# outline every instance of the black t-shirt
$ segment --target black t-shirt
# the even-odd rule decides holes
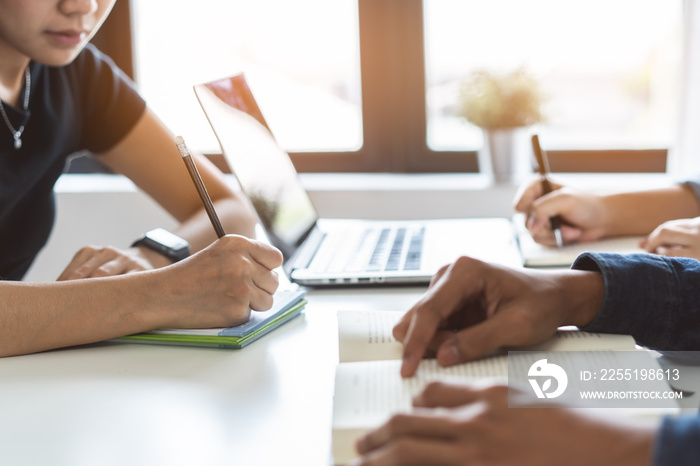
[[[70,65],[63,67],[50,67],[34,62],[30,63],[31,87],[28,111],[29,117],[22,135],[22,148],[15,150],[13,136],[4,121],[0,119],[0,279],[20,280],[48,238],[54,223],[55,213],[54,184],[63,171],[69,155],[84,150],[99,153],[110,149],[127,134],[144,112],[145,104],[126,75],[108,58],[89,44]],[[3,104],[14,127],[19,128],[26,114],[23,110]]]

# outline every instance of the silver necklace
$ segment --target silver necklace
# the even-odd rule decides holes
[[[22,146],[21,136],[25,129],[25,124],[27,123],[28,117],[26,117],[19,129],[15,130],[8,117],[4,108],[4,105],[0,99],[0,112],[8,128],[12,134],[14,139],[14,146],[18,151]],[[28,66],[25,70],[25,91],[22,109],[26,112],[28,108],[30,94],[31,78]]]

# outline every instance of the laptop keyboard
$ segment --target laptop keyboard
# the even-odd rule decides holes
[[[331,247],[322,248],[312,262],[311,269],[320,272],[355,272],[410,271],[420,270],[425,227],[412,228],[400,227],[396,228],[367,229],[362,232],[357,240],[348,239]]]
[[[403,253],[406,233],[406,228],[403,228],[398,229],[393,243],[390,250],[389,255],[386,261],[384,270],[391,271],[397,271],[399,268]]]
[[[425,228],[424,227],[420,229],[418,234],[411,236],[403,268],[403,270],[420,270],[421,266],[421,262],[425,232]]]

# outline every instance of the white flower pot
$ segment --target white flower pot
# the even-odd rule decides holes
[[[515,129],[491,130],[483,129],[484,142],[478,156],[478,160],[481,173],[485,173],[491,176],[493,181],[498,184],[521,184],[532,171],[531,152],[526,148],[527,136],[525,128],[513,128]]]

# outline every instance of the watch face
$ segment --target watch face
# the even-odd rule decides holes
[[[161,228],[157,228],[148,232],[147,236],[154,241],[165,246],[170,249],[177,251],[190,246],[186,241],[179,237]]]

